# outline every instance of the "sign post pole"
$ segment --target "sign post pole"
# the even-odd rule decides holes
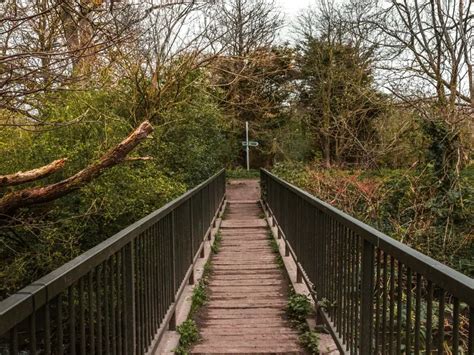
[[[247,120],[246,122],[246,156],[247,170],[248,172],[250,168],[249,155],[249,125]]]

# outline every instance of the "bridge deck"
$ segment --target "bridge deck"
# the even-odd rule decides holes
[[[202,339],[190,352],[196,354],[228,353],[244,354],[270,353],[275,354],[303,354],[304,352],[298,343],[298,334],[285,318],[285,308],[287,301],[288,282],[275,261],[275,257],[269,245],[268,228],[265,220],[261,217],[262,211],[258,201],[258,186],[256,181],[232,182],[228,187],[227,194],[229,201],[221,229],[222,241],[219,253],[212,258],[213,267],[209,285],[209,301],[199,316],[198,322]]]

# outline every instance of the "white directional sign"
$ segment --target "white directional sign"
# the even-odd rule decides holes
[[[246,147],[247,146],[251,147],[255,147],[259,146],[259,142],[253,141],[249,141],[248,143],[244,141],[242,142],[242,146]]]

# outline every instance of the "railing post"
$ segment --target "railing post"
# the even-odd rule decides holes
[[[362,252],[361,299],[361,305],[360,312],[361,316],[359,345],[360,347],[360,354],[368,355],[372,355],[372,339],[373,319],[374,277],[374,245],[368,241],[364,239]]]
[[[192,264],[194,260],[195,247],[194,244],[194,227],[193,208],[193,196],[191,196],[191,197],[189,200],[189,211],[190,231],[190,237],[191,247],[190,260]]]
[[[176,242],[175,227],[175,213],[174,209],[171,213],[171,237],[172,245],[171,243],[172,249],[172,268],[173,294],[173,298],[177,297],[176,296],[177,287],[176,276],[176,251],[175,246]]]
[[[296,279],[296,283],[302,283],[303,281],[303,275],[301,269],[299,265],[297,265]]]
[[[134,242],[133,240],[125,246],[125,256],[124,260],[125,268],[125,318],[125,327],[126,353],[131,355],[135,354],[136,344],[136,318],[135,307],[136,303],[135,296],[135,271]]]
[[[174,209],[171,213],[171,238],[172,244],[171,242],[172,250],[172,270],[173,298],[174,302],[177,302],[176,295],[177,291],[176,272],[176,249],[175,245],[176,240],[175,225],[175,213]],[[169,330],[176,330],[176,306],[174,310],[168,325]]]

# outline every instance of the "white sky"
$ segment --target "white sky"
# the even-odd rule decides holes
[[[306,8],[311,4],[315,4],[317,2],[314,0],[277,0],[281,9],[283,13],[289,15],[288,17],[292,17],[292,18],[300,11]]]
[[[316,0],[277,0],[277,4],[279,5],[280,9],[284,16],[285,23],[285,27],[281,32],[281,37],[284,41],[289,40],[293,40],[294,38],[293,33],[291,29],[292,24],[293,24],[295,19],[299,13],[303,10],[307,8],[312,4],[316,4]]]

